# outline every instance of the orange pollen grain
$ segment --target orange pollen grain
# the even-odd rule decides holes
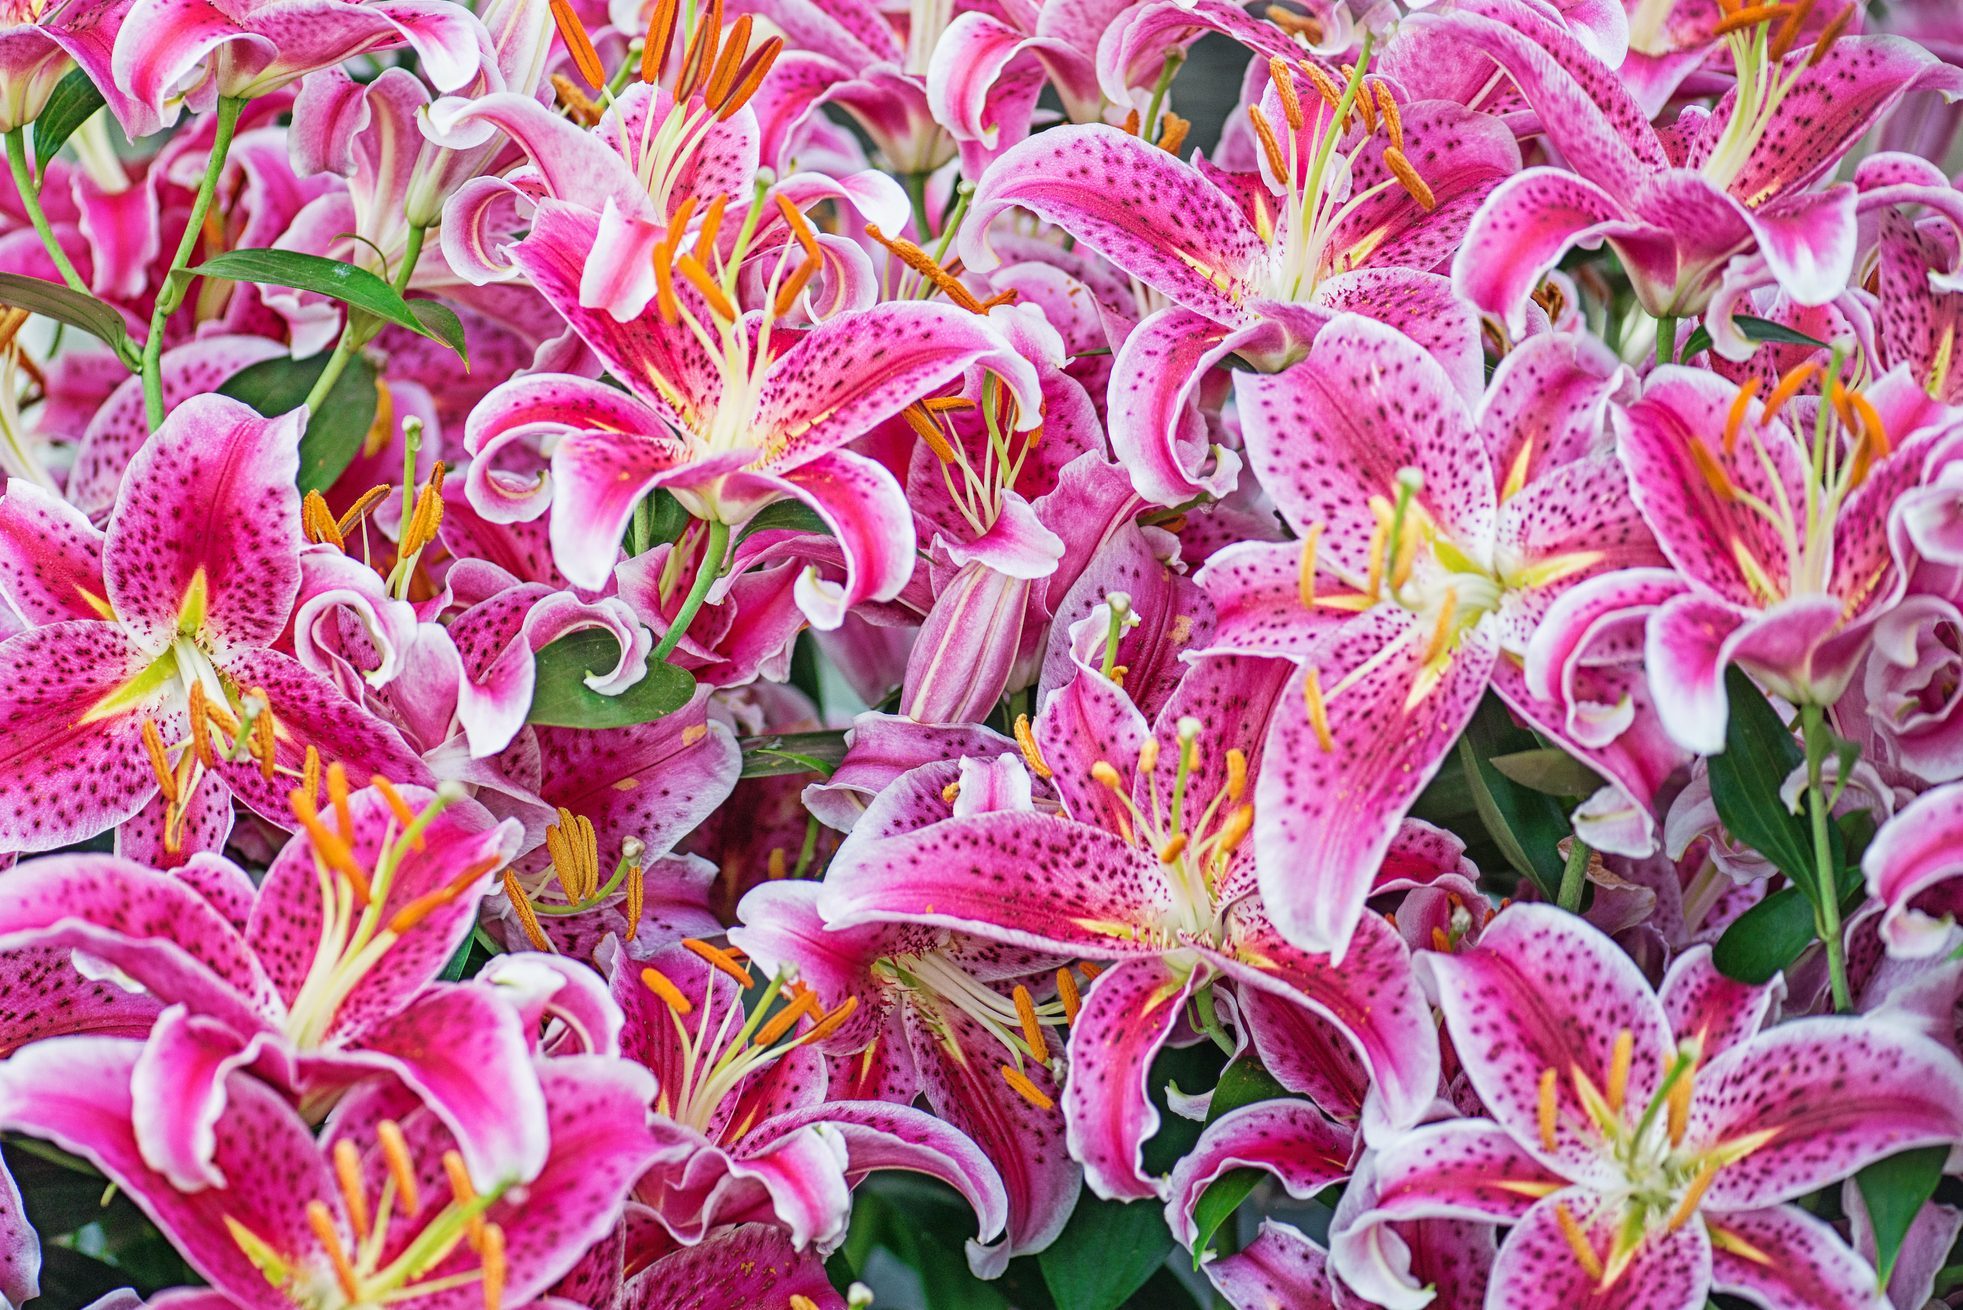
[[[1555,1217],[1563,1235],[1581,1266],[1591,1279],[1599,1280],[1603,1277],[1604,1267],[1600,1258],[1591,1245],[1587,1235],[1564,1203],[1556,1203]]]
[[[1059,1000],[1062,1005],[1067,1022],[1075,1023],[1082,1006],[1081,994],[1074,975],[1067,966],[1056,971],[1056,978]]]
[[[816,994],[809,990],[800,993],[785,1005],[760,1028],[754,1039],[754,1045],[760,1048],[768,1047],[774,1044],[795,1026],[802,1016],[817,1009],[818,1005]]]
[[[359,1154],[354,1142],[344,1138],[335,1142],[332,1153],[332,1162],[336,1178],[356,1239],[364,1242],[371,1232],[371,1216],[362,1183]]]
[[[308,1202],[305,1208],[307,1221],[317,1240],[330,1259],[336,1281],[343,1295],[351,1301],[359,1301],[361,1289],[353,1266],[336,1230],[331,1211],[324,1201],[315,1199]]]

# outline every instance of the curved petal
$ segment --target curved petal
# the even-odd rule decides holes
[[[824,519],[844,554],[846,575],[842,584],[820,577],[815,567],[806,567],[794,586],[797,603],[815,627],[826,632],[836,630],[853,607],[865,602],[892,599],[912,577],[916,539],[904,492],[892,474],[876,460],[849,450],[833,450],[776,476],[760,473],[733,475],[724,482],[734,496],[755,495],[751,487],[767,487],[805,502]]]
[[[0,592],[28,626],[106,618],[107,605],[102,578],[102,535],[74,505],[31,481],[12,477],[0,502]]]
[[[1527,306],[1546,275],[1570,249],[1598,247],[1604,239],[1632,239],[1648,245],[1668,235],[1636,218],[1620,200],[1586,178],[1548,167],[1534,167],[1505,180],[1488,195],[1474,215],[1453,260],[1452,275],[1455,288],[1477,309],[1502,320],[1511,335],[1524,336],[1528,327]]]
[[[1703,1224],[1692,1222],[1672,1233],[1653,1233],[1644,1239],[1628,1266],[1605,1288],[1599,1270],[1622,1222],[1622,1214],[1614,1202],[1577,1189],[1550,1195],[1530,1210],[1504,1241],[1494,1265],[1488,1303],[1548,1310],[1703,1310],[1711,1280],[1712,1249]],[[1578,1239],[1589,1243],[1597,1263],[1595,1270],[1584,1267],[1556,1210],[1564,1207]]]
[[[1273,1175],[1291,1196],[1305,1201],[1327,1186],[1347,1178],[1355,1145],[1352,1135],[1324,1118],[1310,1103],[1296,1100],[1270,1100],[1242,1106],[1208,1124],[1193,1148],[1175,1166],[1168,1182],[1167,1222],[1177,1240],[1190,1250],[1199,1235],[1192,1214],[1209,1186],[1230,1170],[1253,1167]]]
[[[1232,333],[1196,311],[1175,305],[1151,314],[1134,327],[1116,353],[1108,387],[1111,441],[1140,495],[1157,505],[1179,505],[1200,494],[1229,495],[1239,480],[1239,455],[1214,443],[1193,398],[1207,373],[1225,356]]]
[[[1133,1200],[1160,1196],[1160,1188],[1143,1173],[1142,1147],[1156,1132],[1161,1119],[1151,1100],[1149,1082],[1151,1062],[1172,1032],[1194,983],[1194,974],[1177,975],[1162,959],[1126,960],[1102,972],[1086,995],[1069,1037],[1070,1076],[1065,1085],[1063,1101],[1070,1154],[1084,1164],[1086,1181],[1094,1193],[1107,1199]]]
[[[1297,1229],[1280,1221],[1263,1218],[1255,1239],[1235,1254],[1205,1264],[1202,1269],[1213,1286],[1234,1310],[1274,1310],[1284,1306],[1294,1310],[1338,1310],[1326,1265],[1325,1253]]]
[[[1760,1210],[1706,1217],[1713,1244],[1713,1288],[1773,1310],[1870,1310],[1879,1303],[1875,1270],[1852,1250],[1829,1225],[1795,1206],[1784,1205]]]

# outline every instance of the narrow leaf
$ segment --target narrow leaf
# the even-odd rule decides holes
[[[830,529],[823,519],[809,506],[798,500],[780,500],[767,505],[749,520],[739,535],[738,541],[758,532],[778,530],[807,534],[830,535]]]
[[[423,298],[405,302],[410,312],[422,326],[423,334],[453,350],[463,360],[468,373],[468,356],[465,332],[461,321],[453,310],[436,300]]]
[[[845,732],[834,730],[787,734],[776,734],[742,738],[739,743],[742,753],[741,777],[748,778],[776,776],[813,772],[829,775],[845,757]]]
[[[1159,1204],[1147,1200],[1127,1204],[1098,1199],[1086,1189],[1059,1238],[1037,1258],[1057,1310],[1118,1310],[1164,1261],[1174,1244]]]
[[[32,124],[37,173],[42,173],[72,133],[104,106],[105,98],[83,69],[77,68],[66,75],[54,89],[41,113]]]
[[[0,303],[38,314],[87,332],[120,351],[128,342],[127,328],[119,312],[92,296],[72,290],[64,285],[20,274],[0,273]]]
[[[1734,666],[1725,673],[1729,708],[1724,752],[1709,759],[1709,777],[1713,799],[1721,821],[1732,837],[1764,855],[1799,886],[1810,890],[1817,882],[1810,834],[1805,821],[1788,810],[1779,793],[1790,772],[1804,763],[1803,752],[1783,721],[1748,676]]]
[[[1262,1171],[1251,1167],[1232,1170],[1214,1181],[1204,1192],[1193,1212],[1197,1231],[1193,1245],[1194,1267],[1198,1267],[1216,1232],[1230,1218],[1262,1178]],[[1222,1074],[1209,1103],[1207,1123],[1212,1124],[1226,1114],[1250,1104],[1289,1096],[1288,1092],[1258,1061],[1246,1056],[1229,1066]]]
[[[223,253],[190,271],[195,275],[285,286],[326,295],[385,322],[402,327],[462,353],[462,329],[451,313],[448,324],[426,325],[421,316],[382,278],[353,264],[295,251],[243,249]]]
[[[651,722],[689,703],[696,682],[690,673],[665,663],[650,663],[646,677],[616,696],[601,695],[585,684],[588,673],[602,673],[614,666],[620,650],[612,634],[598,629],[570,633],[537,652],[535,692],[527,721],[537,724],[592,729],[622,727]]]
[[[1588,797],[1601,787],[1602,779],[1592,768],[1561,749],[1548,747],[1514,752],[1494,757],[1490,762],[1505,777],[1527,789],[1554,797]]]
[[[297,483],[302,493],[312,490],[327,491],[350,465],[373,426],[378,408],[378,395],[372,367],[358,355],[350,361],[316,412],[310,415],[299,446],[300,462]],[[219,392],[250,405],[264,416],[271,417],[286,413],[302,404],[325,369],[330,354],[324,352],[306,360],[282,358],[260,361],[238,372],[220,386]]]
[[[1822,349],[1828,348],[1828,344],[1811,336],[1773,321],[1751,315],[1736,315],[1733,321],[1745,338],[1756,343],[1808,345]],[[1712,338],[1707,328],[1701,325],[1686,339],[1678,359],[1688,361],[1711,347]]]
[[[1515,872],[1532,879],[1550,901],[1556,896],[1564,864],[1556,844],[1569,835],[1570,826],[1561,806],[1551,797],[1522,786],[1500,772],[1492,763],[1496,756],[1534,747],[1532,735],[1515,728],[1500,701],[1490,696],[1482,704],[1459,742],[1459,755],[1479,818]]]

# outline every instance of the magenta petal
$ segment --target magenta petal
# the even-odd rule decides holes
[[[8,949],[49,946],[79,949],[123,971],[165,1003],[183,1002],[194,1012],[220,1019],[242,1034],[257,1030],[276,1003],[269,979],[227,922],[196,890],[174,877],[103,855],[61,855],[34,862],[30,876],[16,871],[0,878],[0,941]]]
[[[1152,1062],[1173,1029],[1194,986],[1194,975],[1179,976],[1161,958],[1126,960],[1102,972],[1084,998],[1078,1021],[1071,1027],[1068,1056],[1071,1072],[1062,1098],[1070,1153],[1084,1164],[1086,1181],[1094,1193],[1107,1199],[1131,1200],[1158,1197],[1161,1189],[1143,1173],[1142,1147],[1157,1131],[1161,1119],[1151,1100],[1149,1081]]]
[[[1044,131],[1004,153],[984,173],[961,236],[961,250],[969,266],[982,271],[995,266],[986,231],[997,215],[1021,207],[1060,227],[1128,273],[1182,305],[1217,322],[1245,322],[1246,279],[1266,250],[1238,207],[1194,169],[1167,152],[1107,125],[1094,124]]]
[[[158,788],[141,741],[141,719],[154,718],[167,741],[182,733],[183,703],[171,662],[136,648],[121,627],[105,622],[67,621],[17,634],[0,642],[0,688],[4,688],[0,738],[0,847],[20,851],[48,850],[86,840],[134,816]]]
[[[796,580],[795,594],[798,605],[818,630],[837,630],[849,610],[865,601],[892,600],[912,576],[916,543],[911,514],[904,510],[905,494],[892,474],[875,460],[850,450],[836,450],[804,459],[797,467],[774,476],[762,473],[733,475],[724,484],[735,497],[745,496],[749,486],[758,484],[807,503],[825,520],[845,557],[845,580],[841,583],[820,577],[814,567],[807,567]]]
[[[1325,750],[1304,706],[1309,668],[1297,674],[1279,700],[1265,745],[1264,765],[1255,786],[1255,850],[1265,910],[1285,939],[1308,951],[1341,955],[1361,917],[1370,886],[1410,803],[1434,775],[1486,689],[1496,647],[1490,622],[1468,630],[1435,685],[1416,699],[1424,636],[1414,615],[1383,604],[1338,630],[1316,654],[1321,687],[1337,688],[1355,672],[1358,679],[1327,700],[1331,745]]]
[[[132,1072],[133,1127],[145,1163],[183,1192],[225,1185],[226,1179],[212,1162],[217,1146],[216,1124],[225,1107],[228,1075],[249,1065],[259,1054],[260,1041],[247,1042],[223,1023],[188,1013],[181,1003],[164,1011],[149,1035]]]
[[[1702,1310],[1711,1280],[1712,1248],[1702,1223],[1691,1222],[1673,1233],[1648,1236],[1613,1286],[1602,1288],[1598,1276],[1584,1269],[1555,1215],[1556,1206],[1563,1206],[1601,1259],[1609,1248],[1623,1218],[1618,1204],[1577,1189],[1554,1194],[1536,1205],[1511,1232],[1500,1249],[1493,1271],[1488,1304],[1551,1310]]]
[[[1110,425],[1112,446],[1141,496],[1155,504],[1178,505],[1201,494],[1227,496],[1239,481],[1240,459],[1237,453],[1216,445],[1195,400],[1205,375],[1227,354],[1234,334],[1197,311],[1175,305],[1152,313],[1133,328],[1117,351],[1109,384]]]
[[[285,625],[299,590],[300,498],[296,486],[300,414],[268,420],[238,401],[207,395],[182,402],[132,461],[124,485],[129,489],[110,516],[104,543],[104,565],[109,601],[136,639],[159,651],[182,631],[195,631],[215,657],[271,643]]]
[[[41,1251],[38,1236],[26,1220],[22,1199],[15,1181],[4,1167],[0,1165],[0,1300],[17,1307],[40,1294]]]
[[[1514,336],[1526,333],[1528,301],[1547,273],[1572,247],[1597,247],[1605,239],[1650,237],[1656,230],[1639,221],[1621,201],[1586,178],[1540,166],[1521,172],[1496,187],[1478,209],[1453,261],[1453,281],[1460,294],[1482,312],[1501,318]]]
[[[1704,1201],[1706,1210],[1717,1212],[1756,1208],[1794,1199],[1889,1155],[1920,1146],[1949,1143],[1963,1136],[1963,1063],[1936,1042],[1904,1027],[1845,1018],[1812,1018],[1785,1024],[1728,1050],[1698,1072],[1686,1139],[1707,1148],[1766,1131],[1774,1134],[1767,1143],[1719,1171]]]
[[[1885,906],[1880,932],[1891,954],[1909,958],[1927,958],[1946,950],[1956,933],[1946,902],[1954,900],[1955,883],[1963,879],[1963,859],[1958,859],[1959,841],[1963,841],[1963,786],[1949,785],[1920,796],[1882,827],[1862,859],[1868,892]],[[1917,901],[1932,892],[1929,905],[1919,906]]]
[[[1355,1144],[1353,1135],[1324,1118],[1311,1104],[1297,1100],[1270,1100],[1242,1106],[1209,1123],[1196,1144],[1176,1165],[1168,1181],[1167,1221],[1176,1239],[1190,1250],[1198,1236],[1192,1213],[1209,1186],[1229,1171],[1251,1166],[1273,1175],[1290,1195],[1302,1201],[1347,1177]]]
[[[0,593],[26,623],[36,626],[76,619],[86,620],[107,618],[101,559],[102,535],[79,510],[60,497],[26,479],[9,479],[4,497],[0,497]]]
[[[109,1038],[69,1038],[35,1044],[0,1065],[0,1125],[49,1140],[94,1162],[156,1222],[191,1267],[241,1306],[254,1310],[288,1310],[290,1303],[249,1261],[225,1225],[229,1217],[278,1249],[311,1252],[317,1247],[303,1215],[307,1200],[336,1194],[333,1178],[304,1121],[263,1084],[239,1075],[227,1087],[228,1110],[214,1163],[229,1185],[183,1193],[144,1164],[133,1130],[132,1074],[142,1044]]]
[[[1344,1265],[1347,1250],[1364,1251],[1350,1240],[1381,1219],[1449,1218],[1509,1222],[1523,1216],[1559,1179],[1526,1154],[1507,1132],[1485,1119],[1460,1119],[1422,1125],[1373,1156],[1378,1194],[1371,1212],[1357,1218],[1357,1228],[1332,1232],[1332,1248]]]
[[[622,538],[635,507],[660,475],[678,462],[683,450],[676,441],[635,432],[577,431],[560,438],[551,459],[551,541],[554,562],[573,585],[595,591],[605,587],[620,556]]]
[[[1785,990],[1783,977],[1758,985],[1739,982],[1722,974],[1713,963],[1710,946],[1700,944],[1677,956],[1658,992],[1673,1033],[1681,1040],[1696,1039],[1704,1060],[1756,1035],[1768,1021]]]
[[[776,1310],[791,1303],[791,1296],[800,1296],[822,1310],[844,1310],[845,1302],[831,1286],[820,1257],[814,1251],[795,1249],[781,1226],[763,1223],[749,1223],[720,1230],[695,1246],[684,1247],[662,1257],[623,1285],[617,1310]]]
[[[489,987],[466,985],[432,985],[402,1010],[362,1032],[358,1059],[391,1069],[453,1132],[474,1181],[484,1190],[533,1179],[545,1163],[548,1144],[546,1109],[518,1012]]]
[[[1238,1253],[1204,1264],[1203,1269],[1214,1288],[1236,1310],[1273,1310],[1283,1306],[1295,1310],[1338,1310],[1326,1266],[1325,1253],[1295,1227],[1270,1219],[1263,1219],[1256,1238]]]
[[[1598,1132],[1576,1090],[1572,1071],[1585,1075],[1597,1089],[1606,1087],[1618,1033],[1626,1029],[1633,1035],[1633,1060],[1626,1093],[1631,1104],[1646,1105],[1675,1046],[1664,1011],[1635,964],[1613,941],[1574,916],[1547,905],[1516,904],[1487,925],[1476,947],[1462,954],[1428,953],[1423,956],[1446,1027],[1472,1084],[1495,1119],[1535,1158],[1562,1175],[1606,1188],[1619,1176],[1601,1155]],[[1537,1127],[1543,1071],[1555,1069],[1556,1118],[1552,1151],[1542,1146]]]
[[[1706,1217],[1713,1234],[1713,1287],[1773,1310],[1870,1310],[1877,1305],[1877,1275],[1869,1263],[1854,1252],[1828,1224],[1793,1205]],[[1765,1259],[1744,1256],[1727,1239],[1733,1239]]]
[[[1729,705],[1724,680],[1728,644],[1744,620],[1735,607],[1698,593],[1686,593],[1664,603],[1649,620],[1644,663],[1655,690],[1658,711],[1670,736],[1690,750],[1712,755],[1723,749]]]

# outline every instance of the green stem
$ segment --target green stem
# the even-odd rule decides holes
[[[680,642],[705,600],[710,589],[723,572],[729,533],[729,524],[713,519],[707,521],[707,539],[696,576],[690,590],[664,636],[650,657],[657,661],[664,661]]]
[[[1163,69],[1155,85],[1140,131],[1141,139],[1149,143],[1156,142],[1158,138],[1157,125],[1162,105],[1172,83],[1184,61],[1185,53],[1176,49],[1167,55]]]
[[[22,203],[43,245],[67,286],[81,294],[92,294],[57,241],[39,199],[40,186],[29,165],[26,153],[24,129],[17,128],[5,133],[6,153]]]
[[[1218,1017],[1213,1000],[1212,986],[1210,982],[1194,992],[1193,997],[1196,1026],[1216,1043],[1218,1047],[1231,1057],[1234,1053],[1235,1045],[1225,1032]]]
[[[1571,837],[1571,847],[1564,867],[1557,898],[1559,907],[1570,912],[1579,913],[1590,849],[1579,837]]]
[[[1824,761],[1831,748],[1831,736],[1822,707],[1810,703],[1801,708],[1807,767],[1809,808],[1814,849],[1816,886],[1815,893],[1816,929],[1826,951],[1835,1010],[1845,1012],[1854,1008],[1846,970],[1839,898],[1838,872],[1833,859],[1829,828],[1828,798],[1822,780]]]
[[[1655,353],[1655,363],[1660,366],[1673,363],[1676,341],[1677,316],[1673,315],[1664,315],[1656,318],[1657,330]]]
[[[348,365],[360,350],[354,339],[352,318],[355,311],[350,310],[350,323],[344,330],[322,373],[303,402],[310,414],[318,414],[323,404]]]
[[[405,294],[415,270],[426,239],[427,229],[419,225],[411,225],[405,244],[404,255],[392,283],[398,295]]]
[[[162,424],[165,414],[162,394],[161,367],[165,324],[183,300],[189,281],[185,272],[202,232],[203,224],[213,198],[245,100],[221,96],[217,105],[214,140],[206,169],[185,228],[157,298],[141,362],[147,423],[153,431]]]

